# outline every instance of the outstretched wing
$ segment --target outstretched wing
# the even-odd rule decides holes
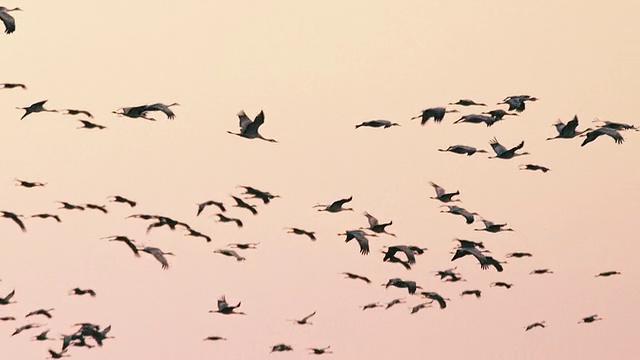
[[[440,197],[445,194],[445,189],[436,184],[432,182],[428,183],[435,189],[436,193],[436,197]]]
[[[489,143],[494,151],[498,156],[507,151],[507,149],[498,142],[496,138],[493,138]]]

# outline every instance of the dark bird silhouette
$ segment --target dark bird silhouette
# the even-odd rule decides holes
[[[399,299],[395,299],[386,304],[385,309],[386,310],[394,306],[395,305],[402,303],[405,303],[405,300],[402,298],[397,298]]]
[[[488,127],[492,126],[494,123],[498,121],[498,119],[494,118],[495,117],[485,115],[477,114],[468,114],[470,115],[465,115],[463,116],[459,119],[454,122],[454,124],[461,123],[470,123],[477,124],[484,123]]]
[[[459,243],[459,248],[476,248],[483,249],[485,248],[483,242],[476,242],[469,240],[454,238],[453,241],[458,241]]]
[[[526,257],[532,257],[532,254],[527,252],[514,252],[506,255],[506,257],[510,258],[511,257],[519,258]]]
[[[407,280],[406,281],[399,278],[390,278],[386,284],[381,284],[387,288],[390,286],[392,286],[400,288],[405,288],[407,289],[409,294],[411,295],[415,294],[416,290],[418,289],[422,289],[422,287],[418,286],[415,281]]]
[[[435,123],[440,123],[443,119],[446,114],[447,113],[460,112],[456,109],[448,110],[444,107],[436,107],[432,108],[422,110],[421,115],[416,116],[411,118],[411,120],[417,119],[421,119],[421,125],[425,125],[429,119],[433,118]]]
[[[215,341],[224,340],[226,341],[227,339],[223,337],[217,336],[209,336],[202,340],[205,341]]]
[[[199,237],[203,238],[207,241],[205,242],[210,242],[212,241],[211,237],[193,229],[189,228],[188,227],[186,235],[184,236]]]
[[[482,114],[486,114],[491,116],[492,117],[497,121],[501,120],[506,116],[518,116],[518,114],[516,113],[510,113],[502,109],[495,109],[497,110],[492,110],[487,112],[483,112]]]
[[[526,326],[525,329],[525,331],[529,331],[530,330],[537,327],[545,328],[546,321],[542,321],[540,322],[536,322]]]
[[[514,147],[507,150],[507,149],[498,142],[496,137],[489,142],[497,156],[488,158],[493,158],[510,159],[516,156],[526,155],[530,154],[528,152],[516,153],[516,151],[522,149],[524,145],[524,141]]]
[[[396,237],[396,235],[392,233],[390,233],[386,231],[386,227],[392,225],[393,223],[394,222],[390,221],[386,223],[379,223],[378,219],[368,213],[369,212],[363,212],[364,216],[367,218],[369,225],[368,229],[374,232],[375,233],[383,233]],[[366,228],[362,228],[360,229],[364,229]]]
[[[225,296],[223,295],[217,302],[217,310],[209,310],[209,313],[219,313],[227,315],[231,314],[235,314],[246,315],[246,314],[242,312],[239,312],[233,311],[241,306],[241,302],[238,302],[238,304],[234,306],[230,306],[227,302]]]
[[[490,284],[490,286],[495,287],[504,287],[508,289],[509,289],[514,285],[512,284],[511,284],[503,282],[494,282]]]
[[[380,307],[383,307],[384,305],[377,302],[376,303],[372,303],[361,306],[363,310],[363,311],[369,309]]]
[[[411,310],[411,314],[415,314],[416,313],[420,310],[427,307],[431,307],[431,305],[433,301],[428,302],[422,303],[412,307]]]
[[[180,104],[175,102],[174,103],[167,105],[166,105],[162,103],[157,103],[145,106],[145,111],[149,112],[150,111],[160,111],[164,113],[167,117],[168,119],[172,120],[176,117],[175,116],[174,112],[170,109],[170,107],[175,106],[179,106]]]
[[[164,252],[160,249],[158,248],[146,246],[142,248],[138,248],[139,251],[142,251],[147,253],[153,255],[156,260],[161,263],[162,269],[166,270],[169,269],[169,264],[167,260],[164,255],[169,255],[174,256],[176,255],[170,252]]]
[[[237,115],[239,118],[240,133],[235,133],[228,131],[228,133],[250,139],[258,138],[270,142],[277,142],[277,140],[264,138],[259,132],[259,128],[264,122],[264,115],[263,110],[258,114],[253,121],[248,117],[244,111],[240,111]]]
[[[277,352],[292,351],[293,349],[290,345],[282,344],[279,344],[272,346],[271,352]]]
[[[5,34],[10,34],[14,32],[16,28],[15,19],[8,13],[14,11],[23,11],[17,7],[10,9],[0,5],[0,20],[4,23],[5,29]],[[25,89],[24,85],[21,86]],[[8,85],[14,85],[13,83]],[[2,85],[7,85],[6,83]],[[15,85],[20,85],[19,83]],[[8,87],[4,86],[7,88],[12,88]]]
[[[579,123],[577,116],[576,114],[572,119],[565,124],[560,120],[553,124],[556,128],[558,135],[554,137],[548,138],[545,140],[562,139],[570,139],[582,134],[593,129],[589,128],[578,132],[576,129]]]
[[[46,330],[37,335],[32,338],[33,341],[39,341],[56,340],[47,336],[50,330]]]
[[[361,230],[349,230],[344,233],[339,235],[346,235],[345,242],[348,242],[355,238],[360,247],[360,252],[363,256],[369,254],[370,250],[369,245],[369,241],[365,235],[365,232]]]
[[[11,316],[3,316],[5,317],[0,317],[0,321],[15,321],[16,319],[15,317]]]
[[[508,104],[509,106],[508,112],[509,111],[523,112],[525,109],[525,101],[536,101],[540,99],[527,95],[518,95],[516,96],[510,96],[504,99],[503,102],[497,104]]]
[[[475,147],[464,145],[454,145],[450,146],[446,149],[438,149],[439,151],[446,152],[452,152],[458,154],[465,154],[468,156],[470,156],[476,153],[487,153],[487,151],[480,149],[476,149]]]
[[[151,121],[156,121],[155,119],[147,116],[147,113],[149,110],[147,105],[139,105],[141,106],[124,107],[120,108],[112,112],[115,114],[131,118],[140,118]],[[117,111],[120,110],[120,112]]]
[[[546,167],[538,165],[532,164],[522,164],[524,165],[520,165],[519,168],[521,170],[530,170],[534,171],[539,170],[545,173],[549,171],[550,171],[550,169]]]
[[[290,230],[286,232],[289,233],[291,233],[299,235],[306,235],[310,240],[314,241],[316,240],[315,233],[315,232],[293,227],[289,228],[286,228]]]
[[[442,296],[435,292],[421,292],[420,294],[425,297],[429,299],[431,299],[439,303],[440,308],[443,309],[447,307],[446,301],[450,301],[450,299],[442,297]]]
[[[473,295],[477,298],[480,298],[481,296],[481,291],[479,290],[465,290],[459,295],[462,296],[469,295]]]
[[[29,312],[25,317],[28,317],[38,315],[42,315],[50,319],[53,316],[49,313],[54,310],[56,310],[52,308],[50,309],[40,309],[33,311]]]
[[[600,122],[604,123],[600,127],[608,128],[619,131],[627,130],[631,130],[640,131],[640,129],[638,128],[633,125],[624,123],[607,121],[603,121],[596,118],[593,122]]]
[[[46,183],[40,182],[34,182],[26,181],[18,179],[15,179],[16,183],[16,186],[20,186],[28,188],[39,187],[43,187],[47,184]]]
[[[452,198],[455,196],[460,194],[460,192],[459,191],[448,193],[447,193],[445,189],[436,184],[432,182],[428,183],[434,188],[436,192],[436,196],[434,197],[429,197],[432,199],[436,199],[440,201],[445,203],[459,201],[461,201],[457,199],[453,200]]]
[[[22,215],[18,215],[12,212],[4,211],[0,211],[1,217],[7,218],[13,220],[20,228],[23,232],[26,232],[26,228],[24,224],[19,218],[23,216]]]
[[[514,231],[513,229],[504,227],[507,225],[506,223],[502,224],[497,224],[491,221],[485,219],[481,219],[485,227],[481,229],[473,229],[476,231],[485,231],[493,233],[495,233],[503,231]]]
[[[326,346],[328,347],[320,348],[306,348],[311,351],[309,354],[321,355],[324,354],[329,354],[333,353],[329,350],[330,348],[330,346]]]
[[[470,106],[486,106],[486,104],[482,103],[478,103],[472,100],[468,99],[461,99],[454,103],[449,103],[449,105],[453,105]]]
[[[391,121],[387,120],[372,120],[368,121],[365,121],[355,126],[356,129],[363,126],[367,127],[380,128],[378,127],[388,128],[392,126],[400,126],[400,124],[396,123],[392,123]]]
[[[26,85],[19,83],[0,83],[0,89],[8,89],[21,88],[24,90],[28,89],[27,88]]]
[[[579,323],[591,323],[600,320],[602,320],[602,318],[598,317],[598,315],[597,314],[582,318],[580,322],[579,320]]]
[[[461,274],[459,274],[454,271],[458,268],[456,267],[444,270],[435,271],[435,276],[439,276],[441,280],[445,280],[448,278],[455,278],[459,276]]]
[[[80,129],[98,129],[103,130],[101,129],[106,129],[106,126],[101,125],[91,122],[87,120],[79,120],[82,124],[83,125],[77,128]]]
[[[58,222],[61,222],[61,220],[59,216],[57,215],[45,213],[39,213],[41,214],[36,214],[31,216],[32,218],[36,217],[37,218],[47,219],[48,218],[52,218]]]
[[[313,207],[324,207],[324,209],[320,209],[317,211],[325,211],[334,213],[342,211],[353,211],[353,209],[351,208],[343,208],[343,205],[353,200],[351,195],[349,198],[337,200],[332,203],[329,205],[324,205],[318,204]]]
[[[96,292],[94,290],[90,289],[81,289],[76,287],[69,292],[70,295],[83,295],[88,294],[92,297],[94,297],[96,296]]]
[[[67,349],[65,349],[60,352],[56,352],[50,349],[48,351],[51,356],[50,358],[55,359],[59,359],[63,357],[69,357],[70,355],[65,354],[67,351]]]
[[[388,247],[382,262],[390,260],[393,257],[395,257],[395,254],[400,251],[401,252],[405,254],[407,258],[407,262],[410,264],[414,264],[416,262],[415,257],[414,251],[410,249],[409,246],[403,245],[395,245],[397,246],[392,246]]]
[[[243,261],[247,259],[239,255],[236,251],[232,250],[224,249],[216,249],[215,251],[214,249],[214,253],[218,253],[223,255],[236,258],[237,261]]]
[[[391,263],[397,263],[402,265],[405,269],[410,270],[411,270],[411,265],[408,261],[400,259],[394,255],[385,255],[385,260],[383,261],[387,261]],[[383,254],[387,254],[385,250],[381,251]]]
[[[243,194],[250,195],[254,198],[257,198],[262,200],[264,204],[268,204],[271,200],[281,196],[272,194],[270,192],[262,191],[252,187],[248,186],[238,186],[245,189],[245,191]]]
[[[532,271],[531,270],[530,274],[551,274],[554,272],[549,269],[536,269]]]
[[[451,261],[453,261],[459,258],[463,257],[467,255],[473,255],[477,259],[480,264],[482,269],[485,270],[489,268],[489,266],[493,266],[498,272],[502,272],[503,268],[501,264],[496,260],[492,257],[486,256],[476,248],[466,247],[468,248],[458,248],[455,253]]]
[[[15,330],[11,336],[13,336],[17,335],[26,330],[29,330],[34,328],[38,328],[43,326],[45,325],[40,324],[30,323],[17,328]]]
[[[248,210],[252,212],[252,214],[257,215],[257,210],[255,209],[256,205],[251,205],[247,203],[243,200],[242,199],[235,196],[232,196],[236,203],[237,204],[232,206],[236,207],[243,208]]]
[[[621,144],[625,141],[621,134],[617,131],[611,128],[601,127],[579,136],[586,136],[586,138],[580,146],[584,146],[589,143],[593,141],[602,135],[607,135],[614,139],[616,144]]]
[[[621,273],[617,271],[605,271],[607,272],[602,272],[596,275],[595,277],[608,277],[614,275],[620,275]]]
[[[67,115],[73,115],[71,116],[80,115],[84,115],[90,118],[91,118],[95,117],[89,112],[85,110],[69,109],[63,109],[59,110],[65,113],[62,114]]]
[[[352,279],[361,280],[367,283],[367,284],[371,283],[371,280],[368,278],[364,276],[363,276],[348,272],[343,272],[342,275],[343,273],[346,277],[347,278]]]
[[[140,257],[139,250],[134,243],[135,241],[131,239],[126,236],[117,235],[113,235],[113,236],[104,237],[101,239],[108,239],[108,241],[118,241],[122,242],[128,246],[134,254],[136,257]]]
[[[30,114],[34,113],[43,112],[57,112],[57,110],[52,110],[46,109],[45,110],[44,105],[47,101],[48,100],[44,100],[35,103],[27,107],[17,107],[17,109],[20,109],[25,110],[25,114],[22,116],[20,120],[24,119],[24,118]],[[0,10],[0,14],[2,13]]]
[[[241,220],[236,218],[230,218],[225,216],[225,215],[219,213],[215,215],[218,216],[218,222],[235,222],[238,228],[244,227],[243,226],[243,224]]]
[[[304,324],[312,325],[312,323],[308,321],[310,318],[316,314],[316,311],[314,311],[314,312],[299,320],[288,320],[300,325],[306,325]]]
[[[75,210],[79,210],[83,211],[86,209],[82,206],[76,205],[61,201],[56,201],[62,205],[59,209]]]
[[[93,204],[84,204],[84,207],[88,209],[97,210],[105,214],[109,213],[105,206],[101,205]]]
[[[0,297],[0,305],[9,305],[7,304],[15,303],[15,301],[11,301],[15,294],[15,289],[9,293],[9,294],[4,297]]]
[[[109,198],[111,202],[123,203],[127,204],[131,207],[135,207],[137,203],[136,202],[121,196],[117,195],[113,196],[110,196]]]
[[[259,242],[257,243],[231,243],[226,246],[228,246],[233,248],[244,249],[242,250],[249,249],[255,249],[258,247],[256,246],[260,244]]]
[[[449,209],[448,211],[442,210],[439,212],[444,213],[449,213],[457,215],[460,215],[464,217],[467,224],[472,224],[474,221],[474,215],[479,215],[478,213],[474,212],[470,212],[465,209],[464,208],[453,205],[442,205],[448,207]]]
[[[217,206],[220,210],[220,211],[225,212],[226,210],[222,202],[218,202],[213,200],[209,200],[202,203],[197,204],[198,208],[198,210],[196,216],[199,216],[206,207],[213,205]]]

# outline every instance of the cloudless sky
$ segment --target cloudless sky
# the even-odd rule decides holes
[[[326,1],[315,3],[292,1],[131,1],[89,2],[66,0],[53,2],[4,2],[16,19],[16,33],[0,36],[3,57],[0,82],[24,82],[29,90],[0,88],[0,209],[28,216],[44,212],[57,213],[63,221],[25,218],[26,234],[9,219],[0,219],[0,297],[16,288],[15,304],[0,306],[0,316],[16,316],[16,322],[0,322],[0,347],[4,358],[44,359],[48,348],[59,350],[62,341],[32,342],[39,328],[10,337],[15,328],[31,321],[45,324],[53,338],[75,331],[74,323],[90,322],[113,328],[102,349],[71,348],[68,354],[77,359],[305,358],[309,347],[331,346],[331,359],[441,358],[446,359],[635,359],[640,355],[636,327],[640,323],[637,224],[640,133],[626,130],[622,146],[605,136],[581,148],[581,139],[544,140],[557,134],[553,122],[579,116],[579,129],[595,127],[594,119],[638,124],[640,49],[637,18],[640,6],[632,2],[477,1]],[[474,231],[481,223],[466,225],[461,217],[441,213],[429,180],[460,194],[461,206],[514,228],[515,232],[492,234]],[[509,117],[489,128],[474,124],[451,124],[461,115],[494,109],[508,95],[538,96],[518,117]],[[456,237],[483,241],[496,259],[506,261],[504,273],[480,269],[476,260],[467,257],[450,263]],[[495,137],[508,148],[524,140],[529,155],[508,160],[438,152],[449,145],[465,144],[491,151],[488,141]],[[361,256],[356,245],[337,233],[367,225],[364,210],[392,224],[387,230],[398,235],[371,238],[371,255]],[[396,276],[452,299],[446,309],[428,308],[410,316],[409,308],[426,300],[403,289],[379,286]],[[147,221],[125,218],[136,212],[173,217],[212,237],[212,243],[161,227],[146,234]],[[31,114],[20,122],[21,108],[46,98],[48,109],[88,109],[105,130],[79,129],[78,117],[52,113]],[[156,113],[157,122],[119,117],[111,112],[120,107],[177,101],[175,121]],[[382,263],[383,245],[418,245],[429,249],[409,272],[397,264]],[[143,244],[175,253],[166,272],[148,253],[136,258],[124,245],[99,238],[124,234]],[[446,105],[463,97],[489,104],[488,108],[460,107],[438,124],[409,120],[425,108]],[[258,216],[231,206],[242,184],[281,195],[266,205],[255,199]],[[259,132],[277,144],[226,134],[238,131],[238,111],[245,110],[251,118],[264,109],[265,121]],[[197,203],[212,199],[225,202],[229,216],[242,218],[245,227],[215,222],[213,207],[196,217]],[[241,251],[244,263],[212,252],[232,242],[260,242],[257,249]],[[351,196],[354,212],[326,213],[312,207]],[[107,205],[109,212],[59,210],[56,201]],[[248,315],[209,314],[222,294]],[[466,282],[442,283],[432,272],[456,266]],[[353,126],[372,119],[387,119],[402,124],[387,130]],[[362,311],[361,305],[404,297],[407,302],[391,308]],[[317,242],[285,232],[288,226],[316,231]],[[23,317],[37,308],[55,308],[52,319]],[[29,189],[15,186],[14,178],[48,183],[45,187]],[[548,174],[517,170],[525,162],[550,167]],[[136,209],[106,200],[113,194],[137,200]],[[96,298],[67,295],[75,287],[95,289]],[[372,284],[342,278],[345,270],[370,277]],[[316,310],[312,325],[293,325],[288,319],[300,319]],[[269,355],[271,345],[290,344],[295,351]],[[598,313],[605,320],[578,326],[580,318]],[[507,252],[532,252],[532,258],[506,259]],[[483,291],[480,299],[458,295],[469,288]],[[545,320],[548,327],[524,332],[526,325]],[[488,286],[496,280],[515,284],[510,290]],[[594,275],[613,269],[623,274],[603,279]],[[554,274],[528,275],[533,269],[550,268]],[[204,342],[210,335],[226,336],[227,341]]]

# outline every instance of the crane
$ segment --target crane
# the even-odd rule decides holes
[[[285,228],[290,230],[286,232],[289,233],[291,233],[299,235],[306,235],[310,240],[315,241],[315,239],[316,241],[315,232],[302,229],[294,227],[289,227],[291,228]]]
[[[261,244],[259,242],[257,243],[231,243],[227,245],[227,246],[240,249],[257,249],[257,245]]]
[[[353,197],[351,196],[348,198],[342,199],[334,201],[334,202],[329,205],[324,205],[318,204],[314,206],[314,208],[319,207],[324,207],[324,209],[320,209],[317,211],[325,211],[333,213],[336,213],[342,211],[353,211],[353,209],[351,208],[343,208],[344,204],[349,202],[352,201]]]
[[[473,295],[477,298],[480,298],[481,296],[481,291],[479,290],[464,290],[460,295],[461,297],[467,295]]]
[[[9,12],[16,11],[22,11],[21,9],[17,7],[10,9],[3,6],[0,6],[0,19],[4,24],[5,28],[5,32],[6,34],[10,34],[14,32],[16,28],[15,21],[15,20],[9,13]],[[22,86],[24,88],[25,88],[23,84]],[[8,85],[12,85],[14,84],[10,84]]]
[[[217,300],[217,310],[209,310],[209,313],[218,313],[226,315],[232,314],[247,315],[243,312],[239,312],[233,311],[241,306],[241,302],[238,302],[238,304],[234,306],[232,306],[227,303],[225,295],[222,295],[220,299]]]
[[[215,252],[213,253],[218,253],[223,255],[236,258],[236,261],[243,261],[247,259],[239,255],[236,251],[232,250],[224,249],[217,249],[213,251]]]
[[[0,297],[0,305],[9,305],[7,304],[15,303],[15,301],[11,301],[15,294],[15,289],[9,293],[9,294],[4,297]]]
[[[369,241],[365,235],[365,232],[361,230],[347,230],[346,232],[338,235],[346,235],[345,243],[355,238],[358,243],[360,247],[360,252],[363,256],[369,254],[370,250],[369,245]]]
[[[447,152],[452,152],[458,154],[465,154],[468,156],[470,156],[476,153],[487,153],[487,150],[477,149],[474,147],[466,145],[453,145],[451,146],[450,146],[446,149],[438,149],[438,151]]]
[[[211,237],[207,235],[195,230],[191,228],[187,228],[186,231],[185,236],[198,237],[200,237],[206,240],[206,242],[210,242],[212,241]]]
[[[270,193],[271,192],[263,191],[259,190],[250,186],[244,186],[240,185],[242,186],[237,186],[245,189],[245,192],[242,194],[250,195],[254,198],[258,198],[262,200],[264,204],[268,204],[272,199],[280,197],[279,195],[275,195]]]
[[[238,228],[239,228],[243,227],[243,223],[240,219],[227,217],[224,215],[220,213],[214,215],[218,217],[218,222],[235,222]]]
[[[45,325],[33,323],[29,323],[29,324],[24,325],[15,329],[15,330],[11,336],[13,336],[17,335],[26,330],[29,330],[34,328],[38,328],[43,326]]]
[[[515,231],[511,228],[506,228],[504,227],[508,224],[507,223],[499,224],[497,224],[491,221],[485,219],[481,219],[485,227],[481,229],[473,229],[476,231],[486,231],[491,233],[495,233],[505,231]]]
[[[589,316],[588,316],[581,319],[582,320],[578,322],[580,323],[591,323],[600,320],[604,320],[601,318],[596,314],[593,315]]]
[[[312,323],[308,321],[310,318],[316,314],[316,311],[314,311],[314,312],[306,316],[299,320],[287,320],[295,323],[293,324],[306,325],[304,324],[312,325]]]
[[[465,115],[463,116],[459,119],[454,122],[454,124],[461,123],[472,123],[474,124],[485,123],[487,127],[491,127],[495,122],[499,121],[499,120],[491,116],[484,115],[478,114],[468,114],[470,115]]]
[[[0,211],[1,217],[7,218],[12,220],[19,226],[22,231],[22,232],[26,232],[26,228],[24,224],[20,218],[23,215],[18,215],[12,212],[4,211]]]
[[[226,340],[228,339],[220,336],[209,336],[205,338],[204,337],[203,341],[213,341]]]
[[[111,202],[124,203],[130,206],[130,207],[134,207],[138,204],[136,202],[124,197],[119,195],[114,195],[116,196],[111,196],[107,198],[110,199]]]
[[[23,119],[30,114],[34,113],[43,112],[59,112],[56,110],[52,110],[46,109],[45,110],[44,105],[47,101],[48,100],[45,100],[34,103],[27,107],[18,107],[15,109],[20,109],[25,110],[25,111],[24,115],[19,119],[21,120]],[[0,14],[2,13],[0,10]]]
[[[81,296],[87,294],[88,294],[92,297],[94,297],[96,296],[96,292],[94,290],[90,289],[81,289],[77,287],[71,290],[70,289],[69,295],[77,295]]]
[[[140,256],[139,251],[135,244],[134,243],[135,241],[126,236],[118,235],[113,235],[111,236],[104,237],[101,239],[108,239],[108,241],[118,241],[122,242],[128,246],[137,258]]]
[[[139,106],[123,107],[111,112],[120,116],[123,116],[131,118],[140,118],[151,121],[156,121],[155,119],[147,116],[148,109],[148,105],[141,105]],[[117,111],[120,110],[120,112]]]
[[[28,188],[39,187],[43,187],[47,184],[46,183],[40,182],[33,182],[21,180],[16,178],[15,180],[16,182],[16,186],[20,186]]]
[[[399,288],[407,288],[409,294],[411,295],[415,294],[416,290],[418,289],[422,289],[422,287],[417,285],[416,281],[406,280],[406,281],[399,278],[390,278],[386,284],[381,284],[387,288],[390,286],[398,287]]]
[[[453,261],[459,258],[463,257],[467,255],[473,255],[477,259],[480,264],[482,269],[485,270],[489,268],[489,266],[493,266],[498,272],[502,272],[503,268],[499,261],[496,260],[492,257],[486,256],[476,248],[467,247],[465,248],[461,248],[457,249],[451,261]]]
[[[82,123],[82,126],[78,127],[78,129],[100,129],[98,130],[106,129],[106,126],[101,125],[91,122],[87,120],[77,120]]]
[[[432,301],[428,302],[425,302],[412,307],[411,310],[411,314],[415,314],[416,313],[420,310],[427,307],[431,307]]]
[[[169,255],[174,256],[176,255],[170,252],[165,252],[158,248],[146,246],[142,248],[138,248],[139,251],[142,251],[147,253],[153,255],[156,260],[161,263],[162,269],[165,270],[169,269],[169,264],[166,258],[165,259],[165,255]]]
[[[417,119],[421,118],[421,125],[425,125],[429,119],[433,118],[435,123],[440,123],[443,119],[446,113],[450,113],[459,112],[457,109],[447,110],[446,107],[432,107],[434,108],[429,108],[421,111],[421,115],[416,116],[411,118],[411,120]]]
[[[27,317],[39,315],[42,315],[50,319],[52,318],[51,311],[56,310],[53,308],[49,308],[51,309],[40,309],[29,312],[25,317],[26,318]]]
[[[506,257],[510,258],[511,257],[519,258],[526,257],[532,257],[532,254],[527,252],[514,252],[506,255]]]
[[[389,226],[393,224],[392,220],[387,223],[380,223],[377,218],[376,218],[368,213],[369,212],[364,212],[363,214],[367,219],[369,224],[369,228],[360,228],[363,229],[368,229],[374,232],[375,233],[383,233],[396,237],[396,235],[392,233],[387,232],[385,229],[388,225]]]
[[[293,349],[290,345],[282,344],[279,344],[272,346],[271,352],[277,352],[292,351]]]
[[[615,275],[620,275],[621,273],[622,272],[614,271],[605,271],[607,272],[602,272],[596,275],[595,277],[607,277]]]
[[[232,206],[242,208],[249,210],[253,215],[257,215],[257,210],[255,209],[256,205],[250,205],[240,198],[235,196],[232,196],[236,203],[237,204]]]
[[[574,115],[573,119],[569,121],[565,124],[559,119],[553,124],[556,128],[558,135],[554,137],[548,138],[545,140],[562,139],[570,139],[582,134],[593,129],[589,128],[581,131],[575,131],[579,123],[577,116],[578,115]]]
[[[71,116],[80,115],[84,115],[90,118],[94,118],[94,117],[90,112],[85,110],[71,109],[62,109],[59,111],[63,111],[64,113],[62,114],[67,115],[73,115]]]
[[[308,348],[306,349],[312,351],[308,354],[322,355],[323,354],[330,354],[333,352],[329,350],[330,348],[330,346],[326,346],[328,347],[320,348]]]
[[[539,170],[545,173],[549,171],[550,171],[550,169],[544,166],[532,164],[523,164],[519,166],[520,171],[521,170],[529,170],[534,171]]]
[[[392,122],[388,120],[372,120],[368,121],[365,121],[355,126],[356,129],[363,126],[377,128],[382,127],[386,129],[387,128],[394,126],[400,126],[400,124]]]
[[[382,262],[389,260],[393,257],[395,257],[395,254],[399,251],[403,252],[406,256],[409,264],[413,264],[416,262],[415,257],[414,251],[408,247],[410,246],[402,245],[395,245],[397,246],[392,246],[388,247]]]
[[[482,112],[482,114],[490,115],[492,117],[497,121],[502,120],[504,116],[518,116],[518,113],[510,113],[502,109],[495,109],[497,110],[493,110],[486,112]]]
[[[490,286],[495,287],[506,287],[504,288],[509,289],[514,285],[509,283],[498,281],[500,282],[494,282],[490,284]]]
[[[439,212],[444,213],[449,213],[463,216],[465,219],[467,224],[472,224],[474,221],[474,215],[479,215],[478,213],[474,212],[470,212],[465,209],[464,208],[453,205],[442,205],[441,207],[445,206],[449,208],[449,210],[442,210]]]
[[[551,274],[554,272],[549,269],[536,269],[532,271],[531,270],[530,274]]]
[[[39,213],[31,216],[33,218],[35,217],[44,219],[51,218],[52,218],[58,222],[61,222],[61,220],[59,216],[54,214],[43,213]]]
[[[601,127],[586,133],[587,134],[579,135],[587,138],[582,142],[581,146],[584,146],[589,143],[593,141],[602,135],[607,135],[614,139],[616,144],[622,144],[624,141],[624,139],[620,133],[614,129],[605,127]]]
[[[228,131],[228,133],[249,139],[254,139],[256,138],[270,142],[277,142],[277,140],[273,139],[264,138],[259,132],[259,128],[264,122],[264,112],[262,111],[257,115],[253,121],[248,117],[244,111],[240,111],[237,115],[239,118],[240,133],[235,133]]]
[[[372,303],[361,306],[363,310],[363,311],[369,309],[380,307],[382,307],[385,305],[378,303],[380,302],[375,302],[377,303]]]
[[[472,100],[468,99],[461,99],[454,103],[449,103],[449,105],[453,105],[470,106],[488,106],[484,103],[478,103]]]
[[[507,150],[504,146],[501,145],[495,137],[489,142],[497,156],[488,158],[493,158],[510,159],[516,156],[528,155],[528,152],[516,153],[516,151],[522,149],[524,145],[524,141],[514,147]]]
[[[459,201],[461,201],[457,199],[453,200],[452,198],[455,196],[460,194],[460,192],[459,191],[448,193],[447,193],[445,189],[438,185],[432,182],[428,183],[434,188],[436,192],[436,196],[434,197],[429,197],[432,199],[436,199],[440,201],[445,203]]]
[[[167,105],[166,105],[162,103],[157,103],[149,105],[147,105],[145,111],[160,111],[164,113],[167,117],[168,119],[172,120],[176,117],[175,116],[174,112],[170,109],[170,107],[175,106],[179,106],[180,104],[175,102],[174,103]]]
[[[385,309],[386,310],[394,306],[395,305],[407,302],[403,299],[405,298],[399,298],[395,299],[386,304]]]
[[[546,324],[545,320],[540,322],[536,322],[526,326],[525,329],[525,331],[528,331],[532,329],[537,327],[544,328],[545,328]]]
[[[27,88],[26,85],[19,83],[0,83],[0,89],[8,89],[21,88],[24,90],[28,89]]]
[[[368,278],[367,277],[352,273],[348,272],[343,272],[342,275],[343,273],[346,277],[347,278],[352,279],[361,280],[367,283],[367,284],[371,283],[371,280]]]
[[[206,207],[214,205],[218,207],[222,212],[226,212],[226,208],[225,208],[223,203],[212,200],[209,200],[202,203],[197,204],[198,208],[198,210],[196,216],[199,216]]]
[[[435,292],[421,292],[421,295],[427,298],[435,301],[438,302],[440,308],[443,309],[447,307],[446,301],[451,301],[449,300],[451,299],[442,297],[442,296]]]
[[[503,100],[503,102],[497,104],[508,104],[509,106],[508,112],[514,110],[519,113],[525,111],[525,101],[536,101],[540,99],[527,95],[517,95],[515,96],[509,96]]]

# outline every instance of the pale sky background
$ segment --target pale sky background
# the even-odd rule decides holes
[[[640,4],[628,0],[606,4],[594,1],[321,1],[125,1],[93,2],[68,0],[52,2],[5,1],[2,6],[23,8],[15,13],[17,32],[0,36],[3,57],[0,82],[24,82],[29,89],[0,90],[0,209],[28,215],[44,212],[58,213],[64,222],[25,218],[26,234],[8,219],[0,219],[0,297],[16,288],[15,304],[0,307],[0,316],[16,316],[16,322],[0,322],[0,348],[5,358],[43,359],[62,342],[30,342],[40,328],[9,337],[16,327],[45,318],[23,318],[31,310],[54,307],[50,336],[72,333],[78,321],[113,326],[103,349],[72,348],[69,352],[74,359],[222,359],[304,358],[308,347],[332,346],[331,359],[437,358],[442,359],[636,359],[640,354],[637,336],[640,272],[636,209],[640,202],[640,132],[623,132],[626,142],[620,146],[607,137],[580,148],[581,139],[544,141],[557,134],[552,123],[578,115],[582,130],[595,118],[637,124],[640,62]],[[520,115],[494,125],[452,124],[460,114],[448,114],[441,125],[408,120],[422,110],[466,98],[490,104],[490,108],[462,108],[463,114],[494,109],[505,96],[528,93],[539,98]],[[497,222],[507,222],[516,232],[496,234],[476,232],[459,217],[440,213],[429,180],[461,194],[462,206]],[[504,272],[482,271],[474,259],[450,261],[454,237],[483,241],[499,261],[512,251],[532,252],[533,258],[509,259]],[[364,210],[387,222],[398,237],[373,237],[371,255],[361,256],[355,243],[345,244],[339,232],[367,225]],[[488,150],[493,136],[509,148],[524,140],[528,156],[507,160],[440,152],[436,149],[463,143]],[[447,309],[428,308],[410,316],[408,307],[425,301],[400,289],[379,286],[394,277],[417,281],[424,289],[451,298]],[[147,221],[123,218],[134,213],[162,214],[185,222],[214,238],[211,243],[162,228],[145,234]],[[33,114],[21,121],[22,108],[46,98],[51,109],[77,108],[91,111],[106,130],[79,130],[76,117],[50,113]],[[118,107],[179,101],[174,122],[159,114],[155,123],[112,115]],[[124,245],[99,239],[117,233],[176,254],[167,272],[147,253],[136,259]],[[382,245],[413,244],[429,248],[411,271],[382,261]],[[230,206],[238,185],[249,185],[282,196],[267,206],[256,200],[258,215]],[[237,112],[243,109],[252,118],[262,109],[267,117],[260,133],[280,143],[245,139],[225,133],[238,130]],[[211,199],[226,202],[228,215],[242,218],[245,228],[214,222],[212,207],[196,218],[196,204]],[[242,251],[247,260],[240,263],[212,252],[231,242],[261,242],[257,250]],[[319,213],[312,206],[352,195],[354,212]],[[243,317],[207,313],[224,293],[231,304],[242,300]],[[57,210],[55,201],[106,204],[110,213]],[[431,272],[456,266],[467,282],[443,283]],[[402,125],[388,129],[354,128],[361,121],[386,118]],[[405,296],[407,303],[392,308],[361,311],[360,306]],[[285,232],[290,225],[316,231],[317,242]],[[116,193],[138,201],[136,209],[105,200]],[[29,189],[14,186],[14,178],[46,182],[46,187]],[[523,162],[549,166],[549,173],[518,171]],[[95,298],[66,295],[74,287],[95,289]],[[270,347],[279,343],[291,344],[295,351],[269,355]],[[342,278],[345,270],[370,277],[372,284]],[[287,322],[315,311],[311,327]],[[458,296],[465,289],[482,289],[482,299]],[[604,321],[577,325],[581,317],[598,314]],[[548,328],[523,331],[526,324],[546,320]],[[488,287],[495,280],[515,283],[510,290]],[[594,278],[599,271],[620,270],[621,276]],[[210,334],[228,337],[227,342],[202,342]],[[549,267],[555,274],[534,276],[530,270]]]

